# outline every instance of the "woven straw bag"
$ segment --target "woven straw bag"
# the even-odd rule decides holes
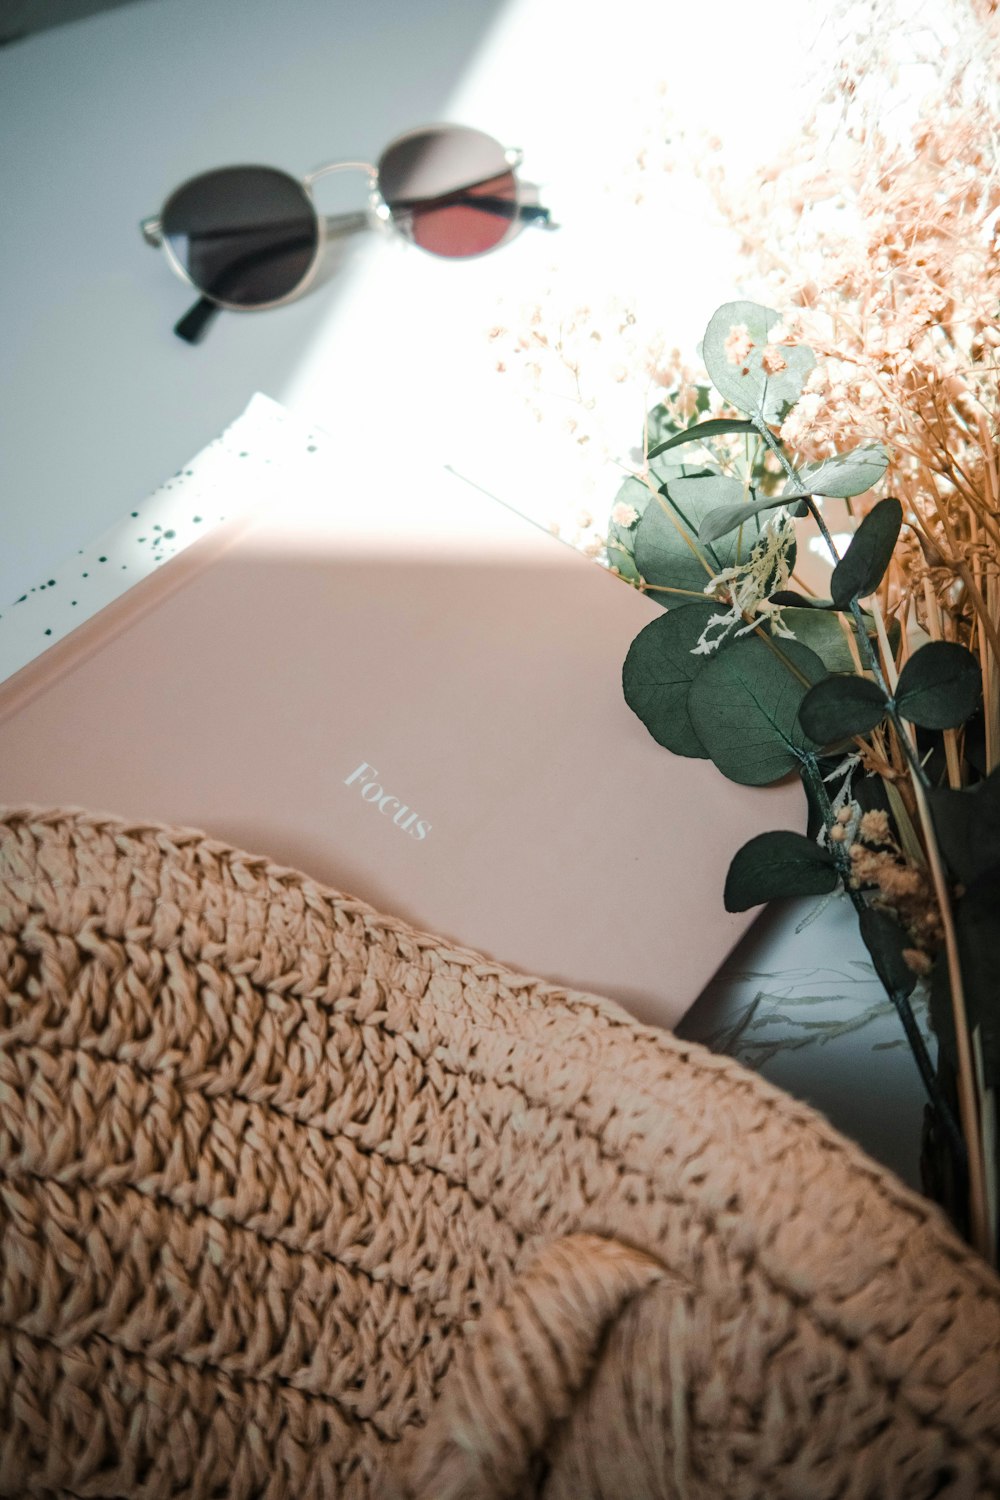
[[[0,814],[0,1494],[21,1496],[198,1497],[616,1500],[909,1500],[1000,1495],[1000,1284],[928,1206],[805,1109],[732,1062],[633,1022],[615,1005],[521,976],[204,835],[56,810]]]

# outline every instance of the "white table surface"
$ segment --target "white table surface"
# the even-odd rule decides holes
[[[496,373],[487,333],[501,302],[531,299],[553,281],[591,301],[645,289],[645,317],[691,354],[715,305],[730,295],[739,270],[727,232],[709,221],[703,197],[689,181],[657,176],[642,212],[623,193],[637,144],[664,116],[656,86],[666,83],[668,104],[691,131],[729,125],[735,162],[769,155],[793,127],[795,87],[755,88],[749,81],[816,66],[802,12],[791,0],[769,0],[766,19],[734,0],[713,6],[710,42],[695,10],[648,0],[617,0],[612,12],[556,0],[285,0],[147,0],[34,36],[0,50],[0,243],[2,247],[0,370],[0,484],[5,544],[0,555],[0,602],[15,598],[55,560],[92,538],[219,432],[259,389],[311,421],[371,447],[373,463],[398,473],[401,448],[412,441],[444,460],[501,445],[509,456],[531,441],[533,425]],[[360,236],[321,289],[282,310],[220,317],[203,345],[192,349],[170,332],[191,298],[160,255],[143,244],[137,226],[181,179],[216,164],[262,160],[298,173],[336,157],[373,159],[395,133],[437,119],[465,120],[525,149],[524,176],[541,184],[564,228],[557,234],[526,232],[513,244],[471,263],[443,263],[379,234]],[[345,205],[363,203],[362,179],[344,177],[323,187]],[[631,442],[639,436],[646,393],[639,391]]]
[[[89,544],[220,432],[259,389],[371,455],[373,495],[403,495],[408,456],[450,463],[542,521],[579,509],[578,453],[556,424],[535,428],[510,382],[497,375],[486,331],[519,300],[628,298],[654,327],[691,355],[713,309],[742,290],[734,243],[689,174],[644,179],[645,203],[631,202],[634,143],[660,127],[665,102],[692,133],[719,131],[732,169],[770,157],[796,128],[822,57],[819,8],[772,0],[759,7],[720,0],[708,12],[654,0],[616,0],[614,7],[581,7],[564,0],[285,0],[148,0],[26,39],[0,51],[0,243],[2,247],[0,370],[0,608],[47,578],[51,566]],[[557,235],[528,231],[503,251],[463,265],[440,263],[384,235],[361,236],[319,290],[287,308],[259,315],[222,315],[201,347],[187,347],[170,330],[191,299],[136,229],[183,177],[224,162],[265,161],[299,173],[334,157],[374,159],[395,133],[437,119],[466,121],[524,148],[524,177],[539,183],[562,226]],[[824,994],[851,1009],[871,1002],[871,977],[850,914],[833,907],[802,935],[779,913],[688,1017],[702,1035],[754,998],[766,970],[768,993],[799,992],[821,968]],[[858,1072],[871,1077],[872,1045],[897,1036],[891,1020],[829,1045],[786,1054],[768,1067],[912,1178],[921,1098],[904,1052],[878,1073],[880,1106],[860,1129],[855,1104]],[[637,437],[647,393],[634,393]]]

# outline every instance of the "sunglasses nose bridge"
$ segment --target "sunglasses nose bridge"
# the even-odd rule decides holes
[[[351,170],[362,171],[368,178],[371,185],[377,177],[377,167],[371,163],[360,161],[344,161],[324,164],[305,175],[304,182],[310,188],[317,181],[326,176],[343,171]]]
[[[377,219],[388,217],[388,211],[384,209],[378,190],[378,166],[369,162],[350,160],[323,164],[305,175],[302,180],[307,191],[311,196],[314,183],[327,176],[346,171],[360,171],[367,177],[369,212]],[[354,222],[359,216],[349,215],[334,219],[327,218],[323,221],[328,235],[335,227],[342,228],[349,220],[352,228],[362,227],[372,221],[365,215],[361,215],[359,224]]]

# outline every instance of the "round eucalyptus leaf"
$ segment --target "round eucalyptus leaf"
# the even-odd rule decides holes
[[[688,422],[677,420],[674,398],[682,394],[676,386],[664,395],[664,401],[671,404],[665,405],[661,402],[653,406],[647,414],[644,438],[647,453],[668,438],[687,430]],[[694,383],[695,410],[693,416],[695,420],[705,415],[711,404],[712,389],[709,384]]]
[[[678,755],[705,758],[707,754],[691,722],[687,707],[690,685],[709,660],[709,656],[692,654],[711,615],[719,609],[714,603],[681,604],[651,621],[632,642],[623,666],[622,681],[625,700],[657,742]]]
[[[606,548],[609,562],[628,581],[638,584],[640,576],[634,560],[634,549],[637,521],[626,527],[609,516]],[[651,497],[649,486],[630,474],[623,482],[616,493],[612,509],[620,504],[630,506],[640,518]]]
[[[705,543],[699,540],[699,527],[709,512],[723,504],[742,503],[743,487],[738,479],[715,475],[669,479],[660,495],[647,505],[636,528],[634,559],[641,576],[650,584],[702,594],[711,576],[746,559],[760,535],[761,523],[752,516],[741,532],[714,543]]]
[[[854,736],[868,733],[882,721],[888,710],[888,704],[878,685],[864,677],[850,674],[834,673],[813,686],[803,699],[799,716],[802,729],[819,744],[826,745]]]
[[[649,472],[657,488],[681,478],[698,478],[722,475],[719,467],[708,460],[681,462],[675,455],[668,459],[661,456],[651,457],[647,460]]]
[[[762,358],[770,331],[780,320],[777,312],[752,302],[738,301],[725,304],[716,311],[707,328],[703,343],[703,357],[706,369],[720,394],[738,409],[769,423],[781,421],[800,394],[805,380],[815,365],[814,353],[806,346],[781,347],[779,353],[785,368],[770,374],[763,369]],[[728,342],[733,331],[744,329],[752,347],[738,363],[731,358]]]
[[[867,597],[877,589],[888,567],[902,525],[902,506],[896,498],[886,498],[881,501],[863,518],[846,551],[831,575],[831,595],[836,606],[846,609],[854,599]]]
[[[978,706],[981,694],[981,674],[979,664],[971,652],[955,642],[933,641],[924,645],[909,658],[900,675],[895,696],[896,706],[902,716],[920,727],[939,730],[960,726]]]
[[[718,769],[732,781],[759,786],[775,781],[800,766],[804,758],[818,748],[799,725],[798,710],[808,686],[824,677],[825,668],[819,656],[797,642],[765,640],[754,634],[725,643],[709,660],[690,687],[688,709],[696,734]]]
[[[880,481],[888,465],[888,454],[880,444],[864,445],[849,452],[802,465],[798,471],[800,483],[789,480],[785,486],[785,496],[807,494],[838,498],[848,498],[865,493]]]
[[[653,490],[643,479],[630,475],[624,480],[616,494],[608,524],[606,545],[609,563],[628,581],[638,584],[641,575],[635,561],[635,546],[638,524],[657,488],[667,482],[680,478],[706,476],[714,471],[705,464],[688,464],[668,461],[660,458],[649,463],[649,471],[654,483]],[[613,520],[613,510],[620,504],[630,506],[637,514],[637,519],[629,527]],[[650,597],[666,608],[677,599],[663,593],[653,593]]]
[[[624,579],[628,582],[637,585],[640,581],[640,576],[635,564],[631,549],[623,541],[613,538],[609,535],[606,546],[609,564]]]
[[[781,618],[786,628],[791,630],[796,640],[807,646],[821,658],[830,673],[851,673],[856,669],[845,629],[845,625],[857,643],[857,630],[854,620],[849,616],[840,615],[830,608],[782,607]]]
[[[796,832],[777,830],[763,833],[752,839],[739,850],[730,864],[724,891],[724,904],[727,911],[738,912],[774,899],[827,894],[835,888],[839,879],[833,855],[813,840]]]
[[[722,506],[708,513],[704,518],[699,528],[699,539],[703,542],[713,542],[745,524],[748,519],[763,512],[784,506],[786,502],[781,497],[767,497]]]

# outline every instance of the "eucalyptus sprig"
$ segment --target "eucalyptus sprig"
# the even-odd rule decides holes
[[[965,645],[940,638],[913,649],[876,598],[907,520],[899,500],[886,496],[869,507],[841,557],[824,518],[821,498],[864,495],[885,478],[890,456],[879,443],[796,466],[775,431],[794,406],[815,363],[811,349],[788,341],[775,311],[744,301],[720,306],[706,329],[702,354],[712,384],[733,412],[675,427],[649,447],[644,474],[628,479],[617,497],[608,539],[609,559],[621,575],[664,607],[633,641],[622,669],[625,700],[660,744],[677,754],[710,758],[729,779],[758,786],[798,773],[806,790],[806,828],[761,834],[735,854],[725,885],[725,906],[734,912],[777,898],[845,891],[858,911],[861,934],[904,1029],[953,1160],[953,1177],[967,1184],[968,1233],[985,1257],[995,1261],[997,1236],[996,1096],[1000,1081],[1000,1005],[996,1000],[1000,925],[1000,770],[955,788],[941,774],[943,735],[972,729],[981,704],[981,663]],[[805,597],[790,588],[796,561],[794,517],[811,513],[834,563],[828,601]],[[940,1059],[935,1069],[909,1000],[921,975],[928,975]],[[697,417],[709,408],[699,396]]]

